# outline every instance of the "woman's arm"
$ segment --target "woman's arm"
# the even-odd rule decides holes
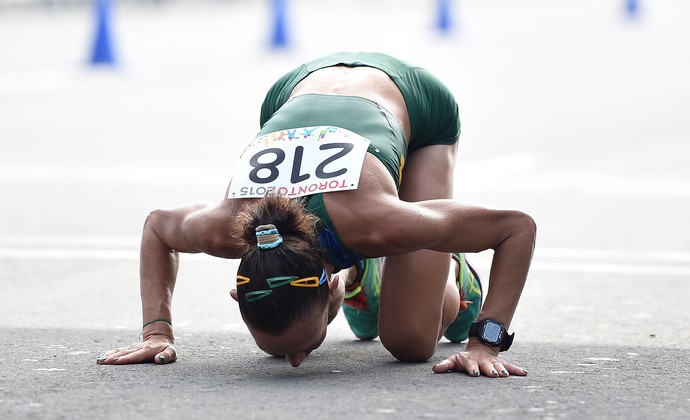
[[[510,326],[527,277],[536,239],[536,224],[530,216],[517,211],[491,210],[474,207],[469,208],[462,227],[453,231],[459,236],[471,239],[465,240],[468,251],[476,251],[486,249],[494,249],[494,254],[490,274],[488,291],[478,319],[491,318],[503,323],[507,330]],[[498,357],[500,348],[487,345],[475,337],[470,337],[465,351],[449,357],[433,367],[434,372],[464,371],[473,376],[485,375],[496,377],[506,377],[510,375],[523,376],[527,374],[525,370]]]
[[[365,210],[368,214],[346,222],[334,219],[347,245],[356,252],[371,256],[398,255],[421,249],[430,249],[442,252],[479,252],[492,249],[494,253],[489,281],[490,286],[480,318],[491,317],[509,326],[527,277],[536,238],[536,224],[530,216],[522,212],[513,210],[495,210],[451,200],[433,200],[410,203],[401,201],[396,198],[388,199],[383,198],[362,206],[348,206],[352,214],[360,208]]]
[[[429,202],[420,204],[420,214],[427,214],[419,220],[418,229],[412,228],[406,234],[413,241],[431,241],[427,248],[448,252],[454,250],[462,252],[476,252],[490,249],[494,250],[490,274],[488,292],[478,319],[491,318],[501,322],[508,329],[512,320],[528,274],[536,238],[536,225],[533,219],[526,214],[518,211],[494,210],[444,200],[440,202]],[[478,376],[482,373],[488,376],[526,375],[526,371],[499,358],[499,347],[491,347],[471,336],[465,352],[450,357],[435,366],[434,372],[465,371],[474,376]],[[436,240],[423,233],[425,229],[436,232]],[[390,241],[396,241],[391,236]]]
[[[356,252],[370,256],[397,255],[421,249],[430,249],[443,252],[477,252],[494,249],[488,292],[479,320],[489,317],[499,321],[509,328],[527,277],[536,238],[536,225],[531,217],[519,211],[489,209],[452,200],[433,200],[410,203],[401,201],[392,194],[374,194],[364,197],[346,197],[347,193],[339,193],[330,198],[331,208],[336,209],[331,216],[346,245]],[[437,366],[435,371],[464,370],[471,374],[476,371],[492,376],[506,376],[510,374],[524,374],[523,370],[497,359],[499,349],[487,346],[472,337],[466,352],[453,356]],[[351,205],[366,200],[366,205]],[[346,208],[348,212],[340,212],[340,208]]]
[[[240,255],[237,245],[229,235],[229,226],[236,212],[237,203],[227,199],[218,204],[201,203],[169,209],[161,209],[151,212],[145,222],[142,235],[140,263],[140,289],[142,302],[143,328],[143,342],[124,349],[116,349],[106,353],[97,360],[101,364],[124,364],[146,362],[166,363],[174,361],[177,357],[174,347],[174,337],[172,325],[171,303],[175,285],[179,260],[179,253],[196,253],[203,252],[216,256],[234,259]]]

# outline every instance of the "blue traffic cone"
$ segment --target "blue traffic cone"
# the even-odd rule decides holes
[[[272,47],[277,48],[285,48],[289,43],[286,18],[287,0],[273,0],[274,23],[273,32],[271,43]]]
[[[438,0],[437,28],[442,32],[446,33],[449,32],[452,28],[451,0]]]
[[[115,64],[116,60],[114,48],[111,33],[111,20],[112,0],[94,0],[96,23],[96,28],[94,41],[90,61],[94,65],[111,65]]]
[[[630,18],[637,18],[640,12],[640,4],[639,0],[625,0],[625,4],[624,5],[625,11]]]

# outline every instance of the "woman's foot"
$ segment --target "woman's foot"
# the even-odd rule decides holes
[[[452,256],[455,262],[456,276],[456,285],[458,288],[460,296],[460,305],[457,318],[451,324],[444,333],[445,337],[452,342],[460,342],[466,340],[468,337],[470,325],[475,322],[479,314],[481,308],[483,295],[482,286],[479,277],[475,271],[466,260],[464,254],[458,253],[454,253]]]
[[[381,276],[380,259],[374,258],[357,262],[351,271],[345,274],[345,281],[346,287],[343,311],[351,329],[358,338],[365,340],[372,340],[378,336],[378,314]]]

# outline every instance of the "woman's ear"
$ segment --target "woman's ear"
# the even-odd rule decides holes
[[[345,291],[345,281],[343,276],[339,273],[331,276],[331,279],[328,284],[329,286],[329,300],[338,302],[342,303]]]
[[[338,274],[334,274],[333,276],[332,274],[330,281],[328,282],[329,288],[329,294],[332,295],[336,292],[340,283],[340,277]]]
[[[341,276],[338,274],[334,274],[328,284],[329,286],[329,293],[328,316],[328,324],[335,318],[338,313],[343,302],[344,296],[344,281],[341,281]]]
[[[230,291],[230,295],[234,300],[238,302],[238,300],[237,289],[231,289]]]

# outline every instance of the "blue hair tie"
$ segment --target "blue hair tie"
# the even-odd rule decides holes
[[[270,249],[275,248],[280,245],[284,241],[278,230],[275,226],[271,224],[257,226],[255,230],[257,239],[257,246],[261,249]]]

